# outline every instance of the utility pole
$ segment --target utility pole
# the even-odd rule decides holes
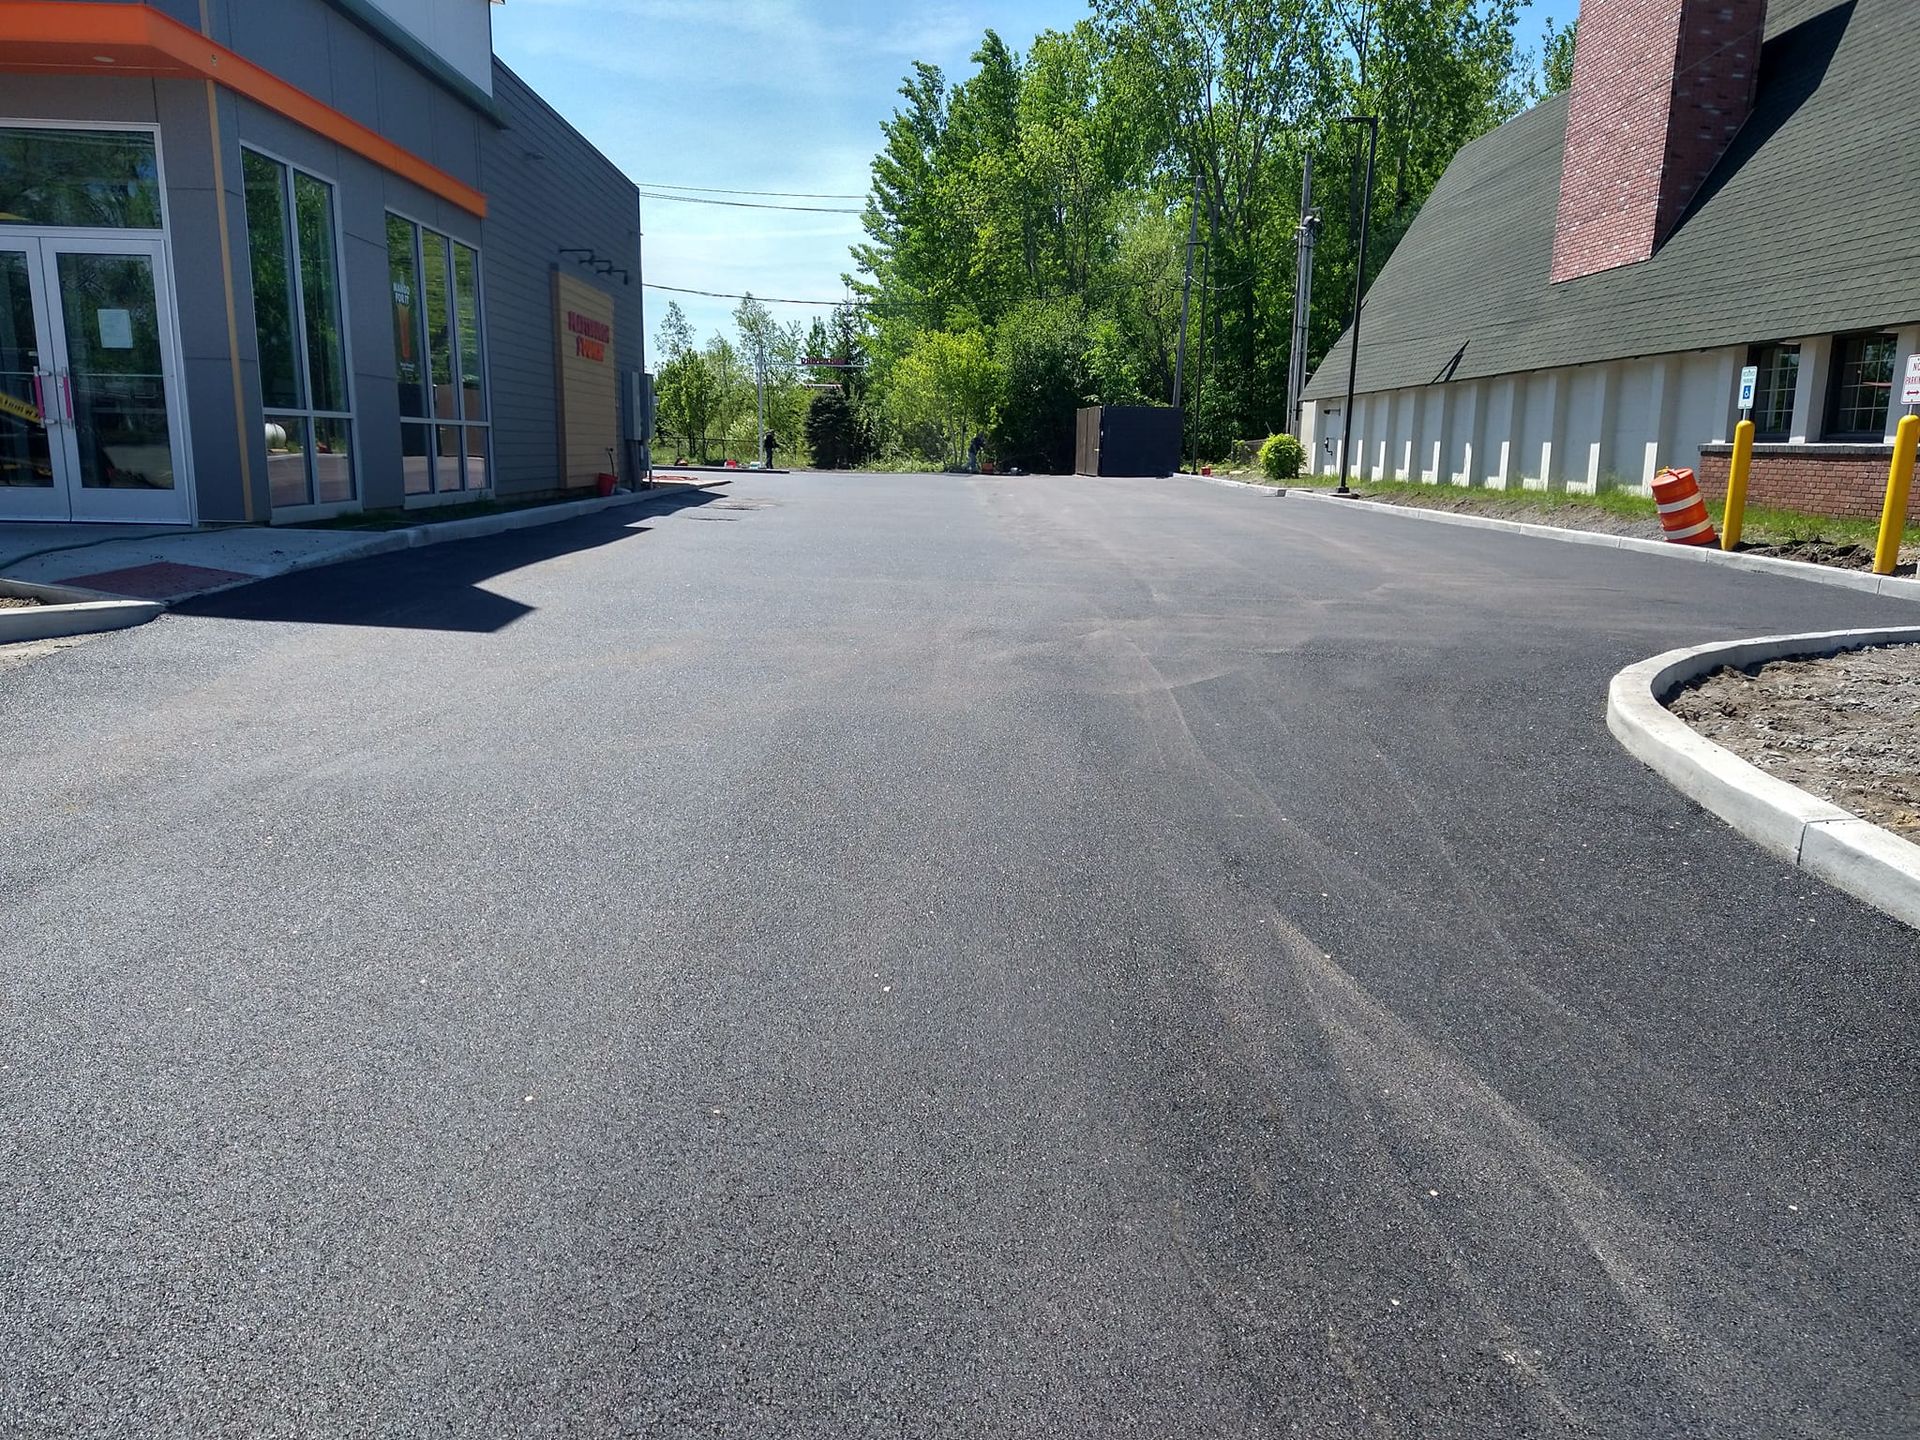
[[[1288,376],[1287,405],[1288,431],[1299,438],[1301,434],[1299,415],[1300,399],[1304,387],[1310,323],[1310,311],[1314,250],[1321,221],[1312,203],[1313,157],[1309,151],[1304,160],[1300,220],[1297,226],[1296,293]]]
[[[758,427],[756,433],[756,446],[764,461],[766,456],[765,438],[766,434],[764,381],[765,363],[765,334],[756,332],[756,378]]]
[[[1197,240],[1199,182],[1196,176],[1185,259],[1181,309],[1176,350],[1172,403],[1176,410],[1182,406],[1184,367],[1193,269],[1193,261]]]
[[[1333,494],[1351,495],[1348,483],[1353,436],[1353,417],[1362,302],[1364,293],[1368,236],[1379,120],[1378,116],[1344,116],[1342,123],[1368,125],[1368,148],[1356,253],[1354,291],[1349,339],[1349,371],[1342,419],[1341,458],[1339,484]]]

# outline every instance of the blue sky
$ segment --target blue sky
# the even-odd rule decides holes
[[[1017,50],[1045,28],[1065,28],[1088,14],[1086,0],[510,0],[492,9],[496,53],[638,183],[863,194],[881,123],[895,108],[900,79],[916,58],[962,77],[983,30],[993,27]],[[830,300],[841,294],[849,244],[861,237],[857,215],[722,208],[644,200],[646,279],[701,289]],[[646,292],[649,345],[668,298],[678,298],[701,335],[729,326],[732,301]],[[1577,0],[1534,0],[1522,34],[1535,38],[1546,15],[1561,21],[1577,11]],[[859,200],[798,199],[782,203],[858,209]],[[778,317],[807,319],[814,309],[776,305]]]

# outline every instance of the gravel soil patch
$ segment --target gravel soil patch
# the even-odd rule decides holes
[[[36,598],[22,596],[0,595],[0,609],[19,608],[28,608],[40,606],[42,602]]]
[[[1538,502],[1487,499],[1470,491],[1454,495],[1437,486],[1432,495],[1392,492],[1361,494],[1360,498],[1376,503],[1481,515],[1521,522],[1651,539],[1661,539],[1662,531],[1657,519],[1619,514],[1576,502],[1558,501],[1543,491]]]
[[[1671,710],[1705,736],[1770,773],[1916,842],[1920,842],[1920,643],[1870,648],[1824,658],[1776,661],[1744,670],[1721,669],[1683,690],[1670,703]]]

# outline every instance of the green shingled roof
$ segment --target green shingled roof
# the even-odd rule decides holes
[[[1551,286],[1548,281],[1566,118],[1566,98],[1554,97],[1462,148],[1372,286],[1365,302],[1357,384],[1359,393],[1431,384],[1464,345],[1455,380],[1920,320],[1920,81],[1920,0],[1773,0],[1754,112],[1676,230],[1649,261]],[[1343,334],[1304,389],[1306,399],[1338,397],[1345,389],[1349,338]]]

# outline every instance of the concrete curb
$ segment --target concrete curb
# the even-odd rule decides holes
[[[251,576],[190,596],[178,597],[183,600],[239,587],[283,575],[431,545],[478,538],[568,521],[609,509],[655,501],[688,492],[706,489],[723,481],[704,484],[662,485],[631,493],[544,505],[461,520],[422,524],[368,534],[363,541],[332,552],[300,557],[269,575]]]
[[[1244,481],[1224,476],[1209,476],[1178,472],[1182,478],[1199,480],[1204,482],[1262,492],[1274,497],[1285,497],[1289,490],[1284,485]]]
[[[0,609],[0,645],[110,631],[147,623],[162,613],[165,607],[155,602],[122,598],[67,585],[34,583],[0,579],[0,594],[37,599],[43,603],[33,607]]]
[[[1775,659],[1814,657],[1883,644],[1920,643],[1920,626],[1763,637],[1673,650],[1622,669],[1610,682],[1607,709],[1608,728],[1628,751],[1702,806],[1776,856],[1912,926],[1920,929],[1920,846],[1763,771],[1701,735],[1665,707],[1661,700],[1688,682],[1724,667],[1742,667]]]
[[[1350,500],[1299,489],[1290,492],[1296,497],[1371,512],[1385,512],[1429,522],[1517,533],[1569,543],[1619,549],[1773,575],[1777,575],[1899,599],[1920,601],[1920,578],[1883,576],[1773,557],[1724,552],[1716,548],[1687,546],[1656,540],[1594,532],[1407,506]],[[1212,477],[1185,477],[1265,491],[1270,487]]]

